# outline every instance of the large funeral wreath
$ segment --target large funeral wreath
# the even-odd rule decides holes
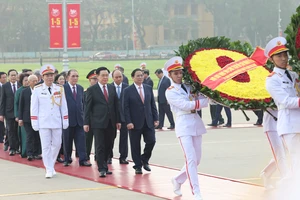
[[[241,43],[240,41],[232,42],[228,38],[222,37],[213,37],[209,38],[202,38],[188,42],[188,44],[180,46],[177,55],[182,57],[184,61],[184,78],[185,82],[191,85],[193,89],[193,92],[199,92],[209,97],[215,101],[231,108],[244,110],[255,109],[264,109],[268,107],[274,107],[275,105],[271,98],[270,94],[265,90],[265,82],[266,78],[270,73],[269,69],[263,66],[260,66],[256,68],[240,74],[220,85],[213,90],[201,84],[208,76],[221,69],[228,64],[245,58],[251,55],[253,51],[253,49],[249,43]]]

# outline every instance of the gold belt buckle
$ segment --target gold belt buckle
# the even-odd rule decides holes
[[[191,110],[191,113],[196,113],[196,110]]]

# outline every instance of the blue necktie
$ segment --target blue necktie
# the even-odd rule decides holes
[[[119,100],[120,98],[120,86],[118,84],[117,89],[117,93]]]

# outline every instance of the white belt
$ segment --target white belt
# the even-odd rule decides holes
[[[176,117],[182,116],[183,115],[194,114],[197,112],[185,111],[178,111],[180,112],[176,112]]]

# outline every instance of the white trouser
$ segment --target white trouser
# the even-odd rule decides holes
[[[198,178],[197,166],[199,165],[201,157],[202,139],[202,135],[198,136],[185,136],[179,137],[179,139],[185,158],[185,164],[178,175],[174,178],[179,184],[183,184],[186,180],[188,178],[192,191],[193,194],[200,194],[200,189],[199,185]]]
[[[62,139],[62,129],[40,129],[39,131],[41,142],[42,150],[42,154],[43,162],[47,172],[52,172],[54,171],[54,167],[57,157],[59,151],[61,147]]]
[[[292,176],[295,177],[295,176],[299,177],[300,173],[299,174],[300,166],[300,161],[299,163],[300,157],[300,133],[296,133],[294,134],[286,134],[282,135],[283,141],[288,151],[290,157],[291,163],[291,168]]]
[[[271,175],[276,171],[277,167],[281,175],[281,178],[287,177],[290,172],[287,162],[284,144],[282,139],[283,138],[278,135],[277,131],[270,131],[265,133],[267,137],[272,151],[273,157],[270,162],[263,170],[263,171],[267,177],[271,177]]]

